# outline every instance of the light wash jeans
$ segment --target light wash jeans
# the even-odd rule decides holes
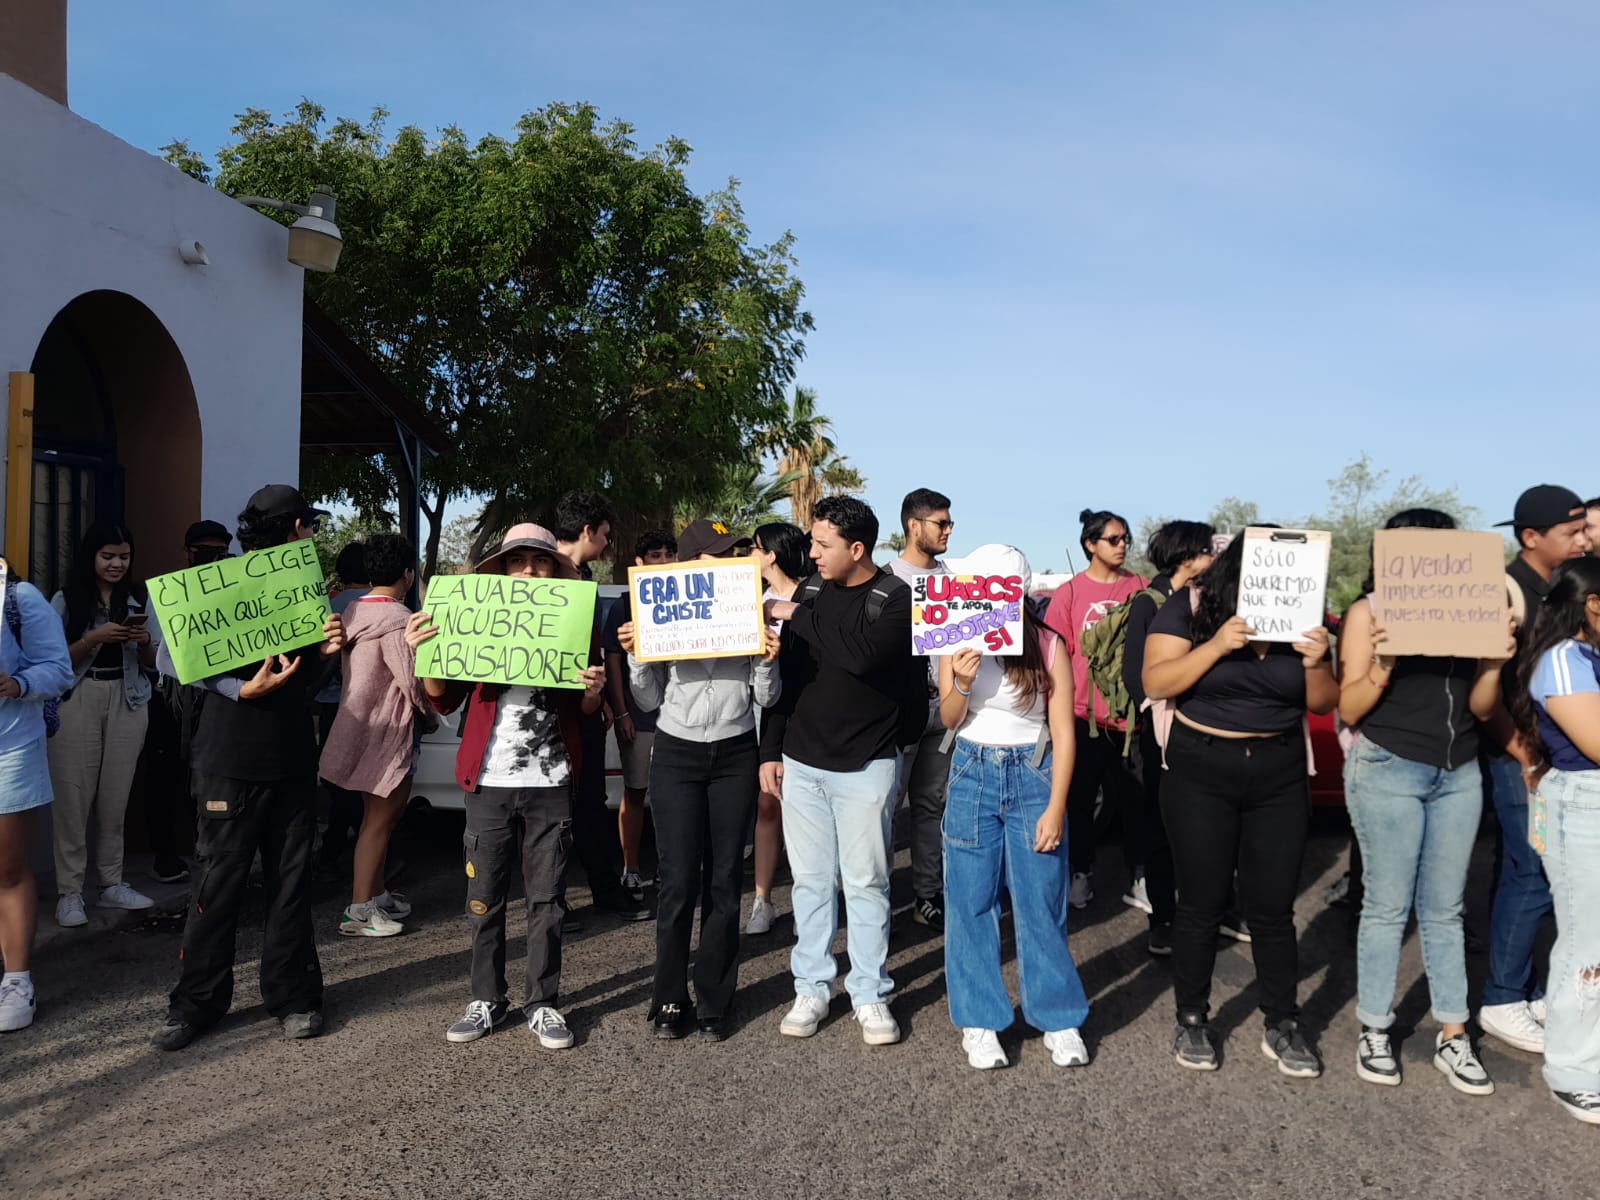
[[[1528,839],[1529,807],[1520,764],[1507,756],[1493,761],[1490,766],[1492,799],[1501,832],[1496,887],[1491,909],[1488,972],[1484,983],[1483,1004],[1494,1005],[1537,999],[1545,993],[1535,976],[1533,958],[1540,922],[1552,909],[1551,891],[1539,858]]]
[[[1539,793],[1546,805],[1544,864],[1554,901],[1557,935],[1550,957],[1543,1077],[1555,1092],[1600,1091],[1600,771],[1568,772],[1552,771],[1540,782]]]
[[[842,880],[847,913],[847,948],[851,965],[845,984],[854,1007],[885,1001],[894,987],[886,969],[890,920],[891,821],[897,792],[897,758],[875,760],[856,772],[833,772],[810,767],[785,755],[782,803],[783,833],[793,880],[792,899],[797,938],[790,960],[796,993],[827,1001],[838,970],[831,946],[837,930],[836,881]]]
[[[943,824],[946,917],[945,968],[951,1020],[957,1027],[1002,1030],[1013,1024],[1013,1009],[1002,977],[999,892],[1003,881],[1012,898],[1022,1010],[1029,1024],[1045,1032],[1079,1028],[1088,1016],[1088,1001],[1068,948],[1069,856],[1065,835],[1056,850],[1044,854],[1034,850],[1035,827],[1049,804],[1052,759],[1036,768],[1030,764],[1036,746],[990,747],[958,739],[952,757]]]
[[[1364,1025],[1387,1030],[1394,1021],[1393,1005],[1402,946],[1409,916],[1414,904],[1434,1019],[1443,1025],[1465,1023],[1470,1016],[1462,918],[1466,880],[1483,806],[1482,774],[1476,760],[1451,770],[1432,767],[1393,753],[1362,737],[1347,757],[1344,770],[1347,807],[1362,853],[1364,895],[1357,942],[1358,987],[1357,1016]]]

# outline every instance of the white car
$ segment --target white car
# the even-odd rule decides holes
[[[465,794],[456,782],[455,767],[460,738],[460,726],[465,710],[464,706],[460,711],[441,718],[437,729],[424,737],[420,749],[417,768],[412,784],[412,800],[423,800],[434,808],[463,810]],[[605,738],[605,760],[607,807],[614,810],[620,806],[622,794],[622,778],[616,738],[608,731]],[[599,587],[602,624],[611,608],[625,593],[625,586],[605,584]]]

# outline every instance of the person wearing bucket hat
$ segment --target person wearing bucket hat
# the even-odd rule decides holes
[[[1485,1032],[1503,1043],[1531,1053],[1543,1053],[1544,990],[1534,970],[1534,952],[1540,924],[1554,903],[1540,857],[1528,841],[1528,794],[1523,771],[1533,765],[1529,751],[1514,741],[1508,752],[1489,758],[1491,800],[1500,829],[1489,935],[1489,963],[1478,1021]],[[1542,484],[1523,491],[1514,507],[1512,519],[1496,526],[1512,528],[1519,550],[1506,569],[1507,593],[1517,625],[1518,655],[1503,670],[1502,681],[1509,686],[1555,569],[1569,559],[1581,557],[1591,548],[1585,530],[1587,508],[1578,494],[1560,485]]]
[[[579,715],[599,710],[605,669],[591,665],[582,672],[582,691],[423,678],[423,689],[435,709],[446,715],[466,704],[456,764],[457,781],[466,794],[464,843],[468,922],[473,932],[470,972],[471,999],[463,1016],[446,1029],[447,1042],[466,1043],[492,1033],[510,1014],[505,968],[507,911],[513,870],[519,861],[525,892],[527,935],[526,998],[521,1009],[540,1044],[550,1050],[570,1047],[574,1040],[557,1005],[561,969],[564,880],[573,816],[573,791],[581,769],[583,748],[578,727]],[[546,528],[526,522],[510,528],[499,547],[479,561],[477,572],[526,579],[576,579],[578,572]],[[415,650],[439,633],[425,608],[407,621],[406,642]]]
[[[1000,891],[1004,885],[1012,900],[1023,1014],[1029,1024],[1041,1030],[1054,1064],[1064,1067],[1087,1065],[1089,1057],[1079,1031],[1088,1014],[1088,1000],[1068,947],[1070,869],[1066,816],[1076,746],[1072,664],[1057,635],[1042,624],[1027,601],[1032,572],[1025,556],[1013,546],[985,545],[963,559],[945,563],[952,575],[978,577],[1012,590],[1023,623],[1021,652],[1004,658],[981,654],[973,642],[938,657],[941,723],[955,734],[944,813],[945,963],[950,1015],[971,1066],[981,1070],[1008,1065],[997,1033],[1011,1025],[1014,1011],[1003,980],[1000,937]]]
[[[160,1050],[180,1050],[219,1021],[231,1006],[237,931],[252,863],[258,852],[265,856],[266,918],[260,961],[260,987],[268,1012],[281,1021],[286,1038],[315,1038],[322,1030],[322,978],[311,919],[312,852],[316,821],[316,741],[310,701],[344,645],[342,618],[332,613],[323,627],[324,641],[237,671],[197,681],[194,686],[211,693],[201,708],[191,747],[192,787],[199,823],[196,852],[201,868],[183,933],[180,978],[170,997],[169,1014],[152,1041]],[[238,517],[237,538],[245,553],[312,538],[325,511],[312,507],[292,485],[275,484],[257,490]],[[177,679],[169,648],[164,642],[156,655],[161,675]]]

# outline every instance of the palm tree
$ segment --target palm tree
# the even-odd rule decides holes
[[[780,478],[787,478],[792,522],[803,529],[810,529],[814,505],[826,494],[853,494],[865,490],[865,479],[838,452],[832,437],[832,422],[817,410],[817,395],[813,389],[797,387],[787,413],[758,440],[759,449],[777,455]]]
[[[700,517],[715,516],[733,529],[748,533],[760,525],[781,520],[775,508],[789,495],[793,479],[789,474],[767,475],[762,473],[760,462],[753,458],[743,462],[728,464],[719,469],[715,489],[698,499],[684,499],[677,504],[674,515],[680,527]]]

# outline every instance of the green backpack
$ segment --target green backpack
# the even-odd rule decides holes
[[[1105,699],[1111,718],[1121,718],[1126,724],[1123,755],[1130,755],[1138,714],[1123,677],[1124,654],[1128,620],[1133,601],[1142,596],[1150,597],[1158,609],[1168,597],[1154,588],[1144,588],[1110,610],[1100,620],[1080,635],[1078,648],[1086,661],[1090,693],[1087,710],[1092,718],[1096,693]],[[1098,736],[1098,723],[1091,719],[1089,725],[1091,739]]]

